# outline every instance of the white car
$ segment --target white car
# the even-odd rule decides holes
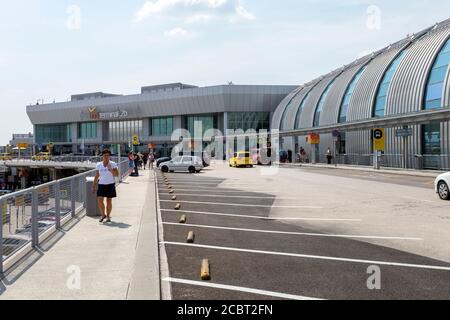
[[[162,172],[182,172],[199,173],[203,169],[203,165],[202,161],[199,157],[193,156],[178,156],[167,162],[164,162],[159,165],[159,167]]]
[[[450,200],[450,188],[449,190],[450,182],[450,172],[448,172],[438,176],[435,181],[435,190],[436,192],[442,200]]]

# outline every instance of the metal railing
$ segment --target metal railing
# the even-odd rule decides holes
[[[95,176],[96,171],[92,170],[74,176],[51,182],[34,187],[9,194],[0,197],[0,209],[1,213],[0,226],[0,253],[1,257],[0,264],[0,275],[4,270],[4,262],[27,246],[31,243],[32,247],[36,247],[51,234],[50,229],[59,229],[64,222],[80,213],[86,206],[86,178]],[[128,161],[125,160],[118,164],[119,168],[119,182],[123,181],[128,174]]]

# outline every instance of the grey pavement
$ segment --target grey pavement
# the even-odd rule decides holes
[[[330,165],[321,163],[313,164],[309,164],[291,163],[289,164],[279,164],[283,167],[292,167],[297,168],[301,167],[308,168],[326,168],[332,170],[332,169],[349,170],[365,172],[378,173],[383,173],[399,175],[407,176],[430,177],[435,177],[440,174],[445,172],[444,171],[426,170],[403,169],[399,168],[382,168],[378,170],[373,168],[369,166],[347,165],[333,165],[335,164]]]
[[[58,299],[91,300],[160,299],[160,291],[156,213],[155,204],[155,184],[153,172],[141,171],[141,177],[128,177],[126,181],[118,186],[118,198],[113,201],[112,224],[100,224],[97,218],[83,217],[67,231],[55,236],[60,239],[53,244],[51,249],[40,252],[37,259],[18,276],[12,272],[5,276],[0,287],[0,300],[11,300],[22,299],[39,300]]]

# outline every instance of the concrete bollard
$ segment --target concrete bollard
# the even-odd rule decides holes
[[[177,197],[175,194],[172,198],[172,201],[174,201],[178,198]]]
[[[186,223],[187,219],[186,215],[182,215],[180,219],[179,223],[184,224]]]
[[[188,233],[187,242],[188,243],[194,243],[195,237],[195,235],[193,231],[191,231]]]
[[[176,210],[180,210],[181,209],[181,205],[182,204],[178,203],[176,204],[174,209]]]
[[[210,280],[211,280],[210,267],[209,260],[207,259],[203,259],[201,267],[201,280],[205,281]]]

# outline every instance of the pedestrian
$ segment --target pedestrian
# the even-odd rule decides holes
[[[93,185],[92,190],[93,194],[97,193],[97,198],[98,206],[100,210],[102,215],[100,221],[101,223],[105,221],[107,223],[111,222],[112,203],[112,199],[117,197],[115,183],[115,177],[119,176],[118,166],[114,161],[110,161],[111,153],[108,149],[104,149],[102,153],[103,160],[96,165],[96,174]],[[106,209],[105,207],[104,200],[106,197]]]
[[[149,156],[150,166],[150,170],[153,170],[154,167],[155,157],[153,153],[152,152]]]
[[[139,169],[142,169],[143,167],[143,154],[140,152],[139,151],[137,155],[138,157],[138,163]]]
[[[139,176],[139,157],[137,153],[135,153],[133,154],[134,160],[134,176]]]
[[[331,163],[332,157],[333,159],[330,148],[327,149],[326,158],[327,156],[327,162],[329,166]]]
[[[146,151],[146,153],[144,153],[143,158],[144,170],[146,170],[146,167],[149,159],[149,155]]]
[[[129,175],[131,175],[134,170],[134,165],[135,165],[134,161],[134,157],[132,152],[129,152],[128,156],[129,170]]]

